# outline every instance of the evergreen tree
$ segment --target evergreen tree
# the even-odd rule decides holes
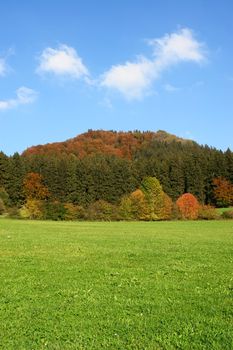
[[[169,194],[174,200],[178,198],[180,195],[184,193],[185,189],[185,180],[184,169],[183,164],[180,158],[176,157],[170,161],[169,172],[170,188],[166,191],[165,192]]]
[[[0,187],[7,188],[8,186],[9,177],[10,173],[9,168],[9,160],[7,156],[2,152],[0,152]]]
[[[230,150],[229,147],[225,153],[226,170],[226,178],[230,180],[232,184],[233,182],[233,154]]]
[[[7,185],[7,191],[9,195],[11,203],[17,206],[22,204],[24,200],[25,197],[23,191],[23,182],[25,175],[26,172],[25,167],[25,163],[24,158],[20,157],[19,153],[15,153],[9,160],[9,179]]]

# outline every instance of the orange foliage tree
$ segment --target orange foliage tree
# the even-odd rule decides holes
[[[164,220],[170,220],[172,216],[173,207],[173,203],[171,198],[165,193],[163,195],[163,204],[161,212],[161,219]]]
[[[31,199],[42,200],[46,199],[49,197],[49,193],[48,188],[44,185],[42,180],[43,180],[41,175],[37,173],[32,172],[27,174],[23,182],[24,190],[25,195],[27,199]]]
[[[218,177],[213,180],[214,190],[214,196],[218,207],[227,207],[233,205],[233,184],[231,184],[231,182],[222,177]]]
[[[196,219],[198,218],[199,206],[198,200],[197,200],[195,196],[190,193],[186,193],[181,196],[178,199],[176,203],[177,205],[182,218],[185,219],[192,219],[190,220]]]

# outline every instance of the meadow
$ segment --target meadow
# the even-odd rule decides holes
[[[31,221],[0,219],[0,349],[24,350],[119,349],[151,350],[162,349],[218,349],[233,350],[233,221],[138,222],[69,222]]]

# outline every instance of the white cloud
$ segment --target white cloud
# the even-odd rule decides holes
[[[163,71],[174,65],[184,61],[189,61],[199,63],[205,59],[204,45],[196,40],[191,30],[187,28],[184,28],[179,31],[158,39],[154,39],[147,42],[153,47],[153,56],[150,58],[141,57],[135,62],[126,62],[125,64],[112,66],[111,68],[102,75],[100,85],[112,89],[119,91],[126,99],[137,99],[143,97],[149,90],[155,80],[159,78]]]
[[[14,108],[20,105],[23,105],[33,103],[37,97],[37,92],[29,88],[23,86],[16,90],[16,97],[13,99],[4,100],[0,100],[0,111],[2,111]]]
[[[204,45],[195,39],[192,31],[188,28],[184,28],[179,31],[175,33],[165,35],[163,38],[150,40],[149,43],[153,48],[157,66],[163,68],[182,61],[191,61],[199,63],[204,60],[205,55],[204,50]]]
[[[5,60],[6,59],[0,58],[0,76],[4,76],[7,70],[7,68]]]
[[[153,68],[153,62],[141,56],[136,63],[127,62],[123,65],[114,66],[108,71],[103,75],[101,85],[109,88],[113,88],[117,90],[123,94],[126,98],[130,99],[137,98],[141,98],[143,93],[150,85],[154,78],[156,78],[156,72]]]
[[[37,69],[37,73],[52,73],[58,76],[66,76],[77,79],[84,77],[88,78],[89,74],[88,70],[84,64],[83,64],[82,60],[78,55],[75,49],[66,45],[59,45],[58,49],[48,48],[44,49],[42,53],[39,58],[40,63]]]

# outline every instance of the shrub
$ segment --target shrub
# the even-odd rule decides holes
[[[233,219],[233,210],[227,210],[223,212],[221,216],[222,216],[223,219]]]
[[[56,221],[65,220],[66,210],[63,204],[58,201],[54,201],[54,202],[49,201],[44,204],[43,210],[44,214],[43,214],[45,219],[54,220]]]
[[[7,213],[8,217],[12,218],[13,219],[19,219],[21,218],[19,210],[17,207],[10,207],[12,208],[8,208]]]
[[[182,219],[186,219],[193,220],[198,218],[199,205],[198,201],[195,196],[190,193],[186,193],[181,196],[178,199],[176,203],[179,209],[181,216]]]
[[[32,199],[28,199],[26,202],[19,211],[20,217],[24,219],[43,219],[43,213],[42,202],[38,200]]]
[[[119,207],[119,218],[122,220],[132,220],[134,219],[132,211],[132,205],[131,201],[130,196],[125,196],[123,197],[122,198]]]
[[[103,200],[99,200],[89,205],[86,215],[86,219],[93,220],[106,221],[117,220],[118,218],[118,214],[117,209],[114,205]]]
[[[65,210],[66,210],[64,218],[66,220],[81,220],[85,218],[85,211],[83,207],[82,206],[78,206],[71,203],[65,203],[64,206]]]
[[[216,208],[209,205],[203,205],[199,207],[198,216],[199,219],[204,220],[215,220],[220,218],[220,216],[216,210]]]

